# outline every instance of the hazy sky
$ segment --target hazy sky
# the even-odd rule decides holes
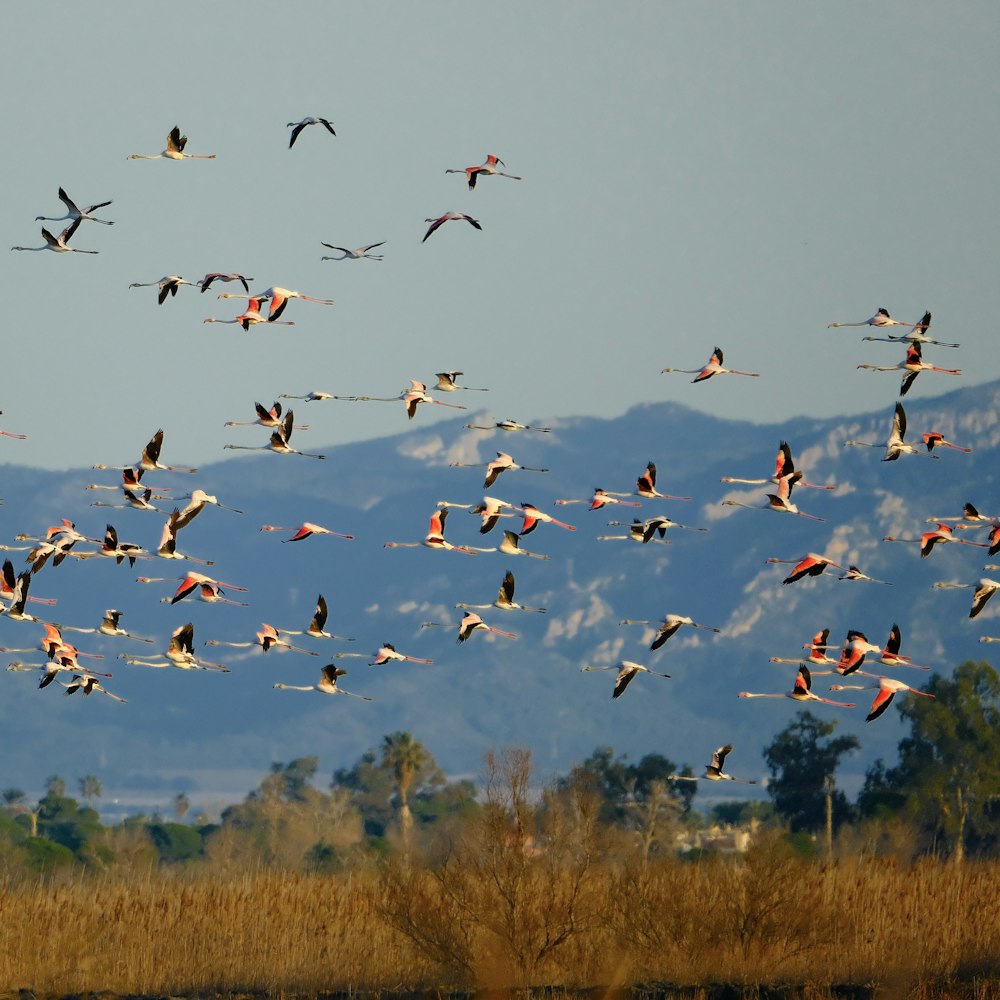
[[[965,370],[966,382],[997,378],[996,219],[1000,87],[995,70],[999,16],[995,3],[726,3],[291,4],[180,2],[170,5],[19,5],[8,12],[2,120],[7,142],[0,220],[8,245],[41,246],[37,215],[60,215],[59,185],[80,203],[115,200],[103,213],[115,227],[84,223],[71,242],[98,255],[4,252],[5,338],[0,427],[29,434],[27,443],[1,439],[2,460],[56,468],[133,460],[156,427],[166,430],[165,461],[202,464],[225,457],[224,442],[264,443],[266,432],[224,430],[224,421],[252,418],[252,403],[310,390],[392,396],[413,379],[454,368],[491,392],[445,397],[523,421],[580,414],[615,415],[637,402],[673,399],[725,415],[771,420],[811,411],[822,416],[884,408],[894,376],[856,372],[859,361],[895,364],[901,349],[860,342],[861,330],[827,331],[828,321],[865,319],[881,306],[910,321],[930,307],[939,336],[963,343],[960,351],[927,348],[926,359]],[[284,315],[295,327],[203,326],[205,316],[233,317],[241,305],[187,288],[158,308],[155,289],[127,288],[175,272],[195,281],[208,271],[243,271],[258,290],[274,284],[337,300],[333,308],[293,301]],[[306,406],[312,429],[295,442],[306,449],[393,432],[407,425],[402,406],[326,402]],[[695,386],[660,369],[699,367],[717,344],[729,364],[764,376]],[[128,161],[128,153],[157,153],[175,123],[190,137],[188,151],[218,154],[215,161]],[[487,177],[471,192],[445,169],[478,163],[496,153],[523,182]],[[385,240],[385,261],[320,262],[322,241],[350,247]],[[426,219],[451,209],[473,213],[484,231],[453,221],[422,245]],[[338,136],[310,127],[289,151],[287,123],[307,115],[329,117]],[[922,397],[955,387],[949,376],[923,376]],[[454,413],[425,406],[414,424]]]

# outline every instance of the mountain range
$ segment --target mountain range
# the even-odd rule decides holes
[[[0,784],[38,791],[48,775],[98,775],[106,789],[101,811],[166,808],[178,790],[211,810],[242,798],[276,762],[316,754],[323,775],[350,764],[388,732],[410,730],[450,775],[478,775],[484,749],[513,745],[532,748],[539,780],[564,771],[602,745],[634,760],[653,751],[700,770],[721,743],[734,743],[729,771],[760,780],[766,773],[760,751],[803,709],[787,700],[741,701],[738,691],[790,692],[797,668],[768,660],[802,655],[802,645],[824,627],[838,644],[852,628],[883,644],[894,622],[903,630],[903,653],[945,675],[965,659],[989,658],[978,637],[1000,633],[1000,600],[970,621],[971,590],[935,590],[935,581],[977,582],[991,557],[967,545],[940,545],[923,560],[917,544],[889,543],[884,536],[918,537],[931,517],[959,517],[967,501],[986,514],[999,513],[1000,381],[925,400],[905,400],[912,442],[933,429],[973,453],[945,449],[883,463],[882,449],[844,447],[845,440],[886,441],[894,406],[859,418],[791,420],[778,425],[722,420],[675,403],[640,404],[616,419],[553,419],[549,433],[468,430],[469,416],[421,428],[420,413],[401,435],[328,449],[323,462],[265,453],[220,461],[192,475],[150,471],[145,484],[177,498],[197,485],[242,514],[208,507],[179,536],[178,549],[215,563],[206,573],[248,589],[225,594],[250,606],[166,601],[190,564],[153,559],[117,565],[113,559],[67,560],[33,575],[30,593],[59,601],[54,608],[29,602],[28,612],[67,626],[97,626],[106,608],[122,609],[121,626],[154,642],[65,633],[81,650],[105,655],[90,664],[115,675],[104,684],[129,703],[37,687],[33,673],[5,673],[0,717],[5,735]],[[65,517],[92,538],[114,523],[120,538],[156,550],[164,517],[147,511],[94,509],[88,483],[115,484],[115,472],[48,472],[10,464],[3,467],[0,540],[13,548],[18,533],[38,534]],[[476,505],[485,493],[518,505],[527,501],[576,528],[540,524],[521,544],[548,560],[383,546],[386,541],[420,541],[439,502]],[[874,691],[855,691],[856,710],[807,705],[861,740],[839,777],[850,794],[876,757],[892,760],[903,729],[894,708],[871,724],[864,721]],[[206,639],[251,642],[263,621],[282,629],[305,629],[321,592],[330,606],[328,630],[356,641],[289,639],[320,654],[203,646]],[[722,483],[721,477],[769,478],[780,441],[787,441],[806,479],[834,490],[795,489],[794,503],[822,521],[763,509],[772,486]],[[230,673],[132,667],[115,657],[163,651],[173,628],[192,621],[197,654],[228,665]],[[546,614],[481,610],[484,621],[519,637],[478,634],[458,644],[459,602],[490,605],[508,568],[516,574],[516,599]],[[594,488],[630,493],[649,462],[656,463],[659,492],[693,497],[589,510]],[[812,551],[889,584],[838,580],[838,570],[784,585],[790,567],[766,559],[797,559]],[[456,506],[448,511],[447,539],[455,545],[494,547],[513,519],[480,536],[478,517]],[[327,661],[347,667],[340,685],[373,701],[274,691],[274,683],[312,684]],[[603,534],[628,533],[628,521],[660,514],[704,532],[671,527],[663,544],[597,540]],[[623,618],[655,620],[670,612],[721,630],[718,634],[684,627],[658,651],[649,650],[655,627],[619,625]],[[619,699],[612,699],[613,672],[581,672],[583,666],[613,666],[624,658],[672,676],[639,675]],[[7,650],[34,646],[41,628],[1,616],[0,641]],[[482,471],[500,450],[547,472],[509,471],[484,491]],[[434,662],[366,665],[382,643]],[[307,520],[355,537],[351,540],[319,535],[289,544],[294,529]],[[929,675],[922,670],[877,668],[919,687]],[[359,405],[326,401],[299,404],[297,420],[313,408]],[[725,787],[727,796],[763,796],[761,788]],[[499,415],[472,411],[472,423],[491,425]],[[813,691],[826,694],[830,677],[815,677]],[[750,511],[721,503],[728,498],[763,508]],[[250,443],[268,433],[258,427],[238,439]],[[137,428],[137,451],[155,428]],[[364,657],[333,661],[335,652],[360,652]],[[4,656],[44,662],[42,652]],[[986,530],[955,532],[983,542]],[[6,552],[21,572],[23,553]],[[171,582],[137,584],[146,575]]]

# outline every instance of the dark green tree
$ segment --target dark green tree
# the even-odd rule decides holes
[[[831,738],[837,722],[824,722],[806,710],[776,736],[763,754],[772,776],[768,784],[768,792],[776,811],[788,824],[792,832],[819,832],[826,826],[828,814],[834,828],[850,818],[852,811],[847,798],[833,786],[833,778],[842,756],[859,745],[856,737],[848,735]]]
[[[59,775],[53,774],[48,777],[45,782],[45,786],[46,796],[62,797],[66,795],[66,781]]]
[[[891,769],[879,760],[869,770],[857,804],[862,816],[880,818],[899,815],[916,823],[922,832],[925,849],[948,852],[960,864],[967,850],[980,854],[995,853],[1000,849],[1000,676],[989,663],[968,661],[959,666],[951,679],[934,674],[924,689],[935,698],[909,697],[901,699],[900,713],[910,726],[910,733],[899,742],[899,763]]]

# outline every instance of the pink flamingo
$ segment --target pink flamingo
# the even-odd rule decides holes
[[[695,383],[706,381],[714,376],[727,373],[751,377],[760,377],[760,373],[752,373],[736,370],[728,369],[723,366],[724,357],[721,348],[715,347],[710,358],[703,368],[696,370],[684,370],[673,368],[663,368],[660,373],[676,373],[693,374],[697,376],[691,381]]]
[[[316,691],[326,694],[339,694],[351,696],[367,701],[372,701],[371,697],[353,693],[338,687],[337,682],[338,678],[345,675],[347,671],[332,664],[322,667],[320,680],[316,684],[308,686],[299,686],[280,683],[275,683],[274,688],[279,690]]]
[[[890,431],[889,437],[885,445],[886,450],[882,461],[897,461],[901,454],[924,454],[917,445],[904,442],[907,426],[906,415],[901,403],[896,402],[894,416]],[[848,446],[883,447],[879,444],[868,443],[855,440],[848,440],[844,444]],[[938,455],[930,455],[932,459],[937,459]]]
[[[868,326],[883,327],[897,325],[913,327],[917,325],[908,322],[895,320],[891,318],[889,313],[884,307],[880,307],[874,315],[865,321],[852,323],[838,322],[828,324],[827,328],[844,327],[855,327]]]
[[[130,154],[126,159],[149,159],[166,158],[174,160],[182,160],[188,158],[199,158],[212,159],[216,158],[216,154],[192,154],[184,152],[188,140],[186,136],[182,136],[178,126],[174,126],[166,138],[166,148],[160,153],[154,155]]]
[[[285,542],[294,542],[303,540],[314,535],[324,534],[349,540],[353,540],[355,536],[348,534],[343,534],[310,522],[304,522],[290,538],[281,540]],[[293,529],[270,525],[263,525],[259,531],[286,531]]]
[[[899,396],[905,396],[918,374],[923,371],[932,371],[954,375],[961,375],[962,371],[958,369],[948,369],[935,366],[922,360],[922,350],[920,341],[908,343],[905,359],[897,365],[891,366],[880,366],[868,364],[859,364],[856,368],[882,372],[903,370],[904,374],[902,378]]]
[[[471,611],[467,611],[459,625],[457,643],[464,643],[474,632],[483,631],[494,633],[512,639],[519,638],[515,633],[505,631],[489,625],[477,614]],[[451,623],[424,622],[420,627],[451,627]]]
[[[769,558],[764,561],[769,564],[786,563],[794,564],[794,568],[782,582],[787,585],[798,581],[808,576],[817,576],[823,573],[829,565],[839,569],[845,568],[826,557],[815,553],[808,553],[807,555],[798,559],[791,559]]]
[[[422,241],[426,241],[431,235],[447,221],[453,221],[462,220],[466,221],[478,230],[482,230],[481,224],[476,220],[467,214],[453,211],[449,211],[436,218],[429,218],[424,221],[431,223]]]
[[[952,527],[943,523],[938,523],[936,530],[923,533],[919,539],[911,538],[903,538],[895,536],[885,536],[882,541],[901,542],[920,542],[921,558],[927,558],[937,544],[953,542],[978,547],[988,547],[988,543],[979,543],[955,536]]]
[[[879,676],[876,684],[860,685],[831,685],[831,691],[850,690],[862,690],[875,688],[879,691],[873,702],[865,721],[870,722],[882,715],[891,703],[896,693],[908,692],[931,698],[936,698],[934,694],[914,688],[897,679]]]
[[[496,452],[497,458],[486,465],[486,474],[483,488],[488,488],[492,486],[503,472],[511,470],[533,471],[540,473],[548,473],[548,469],[521,466],[515,462],[511,455],[501,452]],[[479,467],[479,463],[473,464],[456,462],[450,463],[450,467],[464,468]]]
[[[495,175],[522,181],[522,177],[509,174],[497,169],[497,165],[506,166],[504,162],[494,155],[488,154],[484,164],[472,166],[465,168],[458,168],[446,169],[445,173],[464,173],[470,190],[475,190],[477,180],[480,175],[486,176]]]
[[[853,703],[845,703],[825,698],[815,694],[811,690],[811,675],[807,666],[801,664],[798,671],[792,691],[783,693],[758,693],[742,691],[738,693],[738,698],[788,698],[800,702],[813,701],[842,707],[853,708],[857,705]]]
[[[781,479],[777,485],[777,494],[767,494],[768,503],[762,507],[756,507],[735,500],[729,499],[722,501],[722,505],[727,505],[743,507],[749,509],[762,509],[793,514],[817,521],[824,521],[826,519],[800,511],[796,505],[790,501],[792,485],[789,479]]]
[[[465,554],[475,555],[476,551],[466,546],[454,546],[444,538],[445,524],[448,513],[448,508],[437,510],[430,516],[429,529],[423,540],[412,542],[385,542],[383,546],[388,548],[403,547],[415,547],[424,546],[432,549],[456,551]]]
[[[519,534],[523,536],[533,531],[539,523],[549,523],[574,532],[577,527],[558,520],[529,503],[523,501],[520,508],[524,517],[523,523]]]
[[[248,298],[252,300],[270,300],[270,306],[267,321],[272,324],[277,321],[286,307],[289,300],[296,298],[306,301],[327,305],[334,305],[334,300],[314,297],[292,290],[276,286],[272,286],[264,291],[253,295],[236,293],[220,293],[218,298]]]
[[[769,483],[778,483],[787,478],[792,485],[825,490],[834,490],[836,486],[813,484],[805,481],[802,473],[795,468],[790,447],[786,441],[780,443],[775,465],[774,475],[769,479],[748,479],[732,477],[721,477],[720,482],[730,483],[762,485]]]
[[[396,649],[391,643],[385,642],[378,650],[375,655],[375,659],[368,664],[371,665],[381,665],[391,661],[407,661],[430,665],[434,661],[427,659],[423,659],[400,653]]]

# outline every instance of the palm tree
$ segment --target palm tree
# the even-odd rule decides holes
[[[102,796],[103,792],[103,787],[101,781],[95,776],[91,774],[79,779],[78,782],[81,796],[88,804],[92,809],[94,801]]]
[[[66,793],[66,782],[61,776],[54,774],[46,778],[45,787],[46,795],[56,798],[64,797]]]
[[[433,763],[433,759],[422,743],[416,740],[407,732],[397,732],[384,736],[382,744],[382,766],[392,772],[396,785],[398,799],[399,821],[402,838],[404,859],[409,859],[412,825],[412,815],[409,805],[409,794],[418,773]]]

